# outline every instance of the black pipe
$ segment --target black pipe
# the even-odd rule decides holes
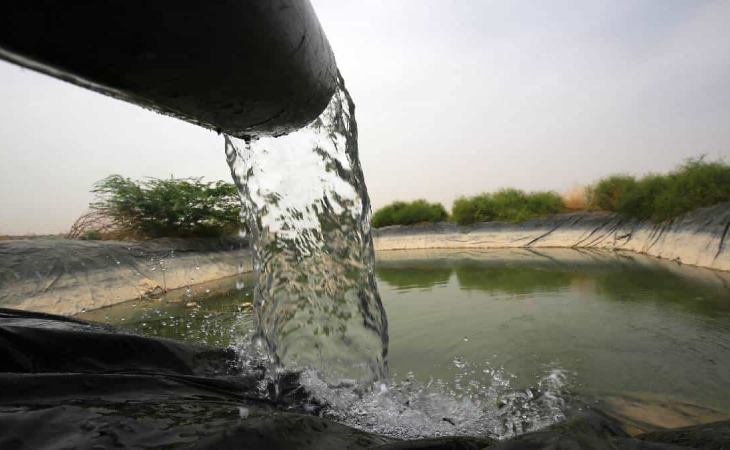
[[[309,0],[21,0],[14,0],[0,7],[0,58],[207,128],[237,136],[282,134],[300,127],[315,119],[326,106],[335,89],[337,72],[334,56]]]

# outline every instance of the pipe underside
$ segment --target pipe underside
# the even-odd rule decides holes
[[[301,127],[315,119],[326,107],[336,87],[337,71],[334,56],[309,0],[222,0],[210,1],[135,0],[79,1],[23,0],[0,7],[0,58],[81,86],[217,131],[240,137],[283,134]]]

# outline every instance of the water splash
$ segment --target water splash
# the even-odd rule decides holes
[[[572,402],[571,390],[576,375],[565,370],[555,363],[546,365],[530,388],[514,388],[511,383],[515,376],[500,366],[495,366],[488,362],[474,364],[458,357],[453,361],[454,375],[447,380],[431,378],[428,382],[422,382],[411,371],[402,381],[394,374],[389,382],[376,382],[368,389],[345,383],[335,386],[322,379],[318,371],[307,369],[288,380],[288,392],[279,407],[293,411],[316,415],[369,432],[401,439],[414,439],[461,435],[491,438],[501,440],[541,429],[565,420],[565,411],[577,407]],[[266,370],[261,370],[266,356],[254,341],[244,338],[236,344],[240,356],[239,367],[245,373],[256,373],[260,376],[256,394],[263,399],[271,399],[272,387],[276,382]]]
[[[540,429],[565,419],[563,412],[565,390],[568,385],[567,373],[558,367],[546,368],[544,373],[536,382],[536,387],[525,389],[515,389],[510,386],[511,375],[500,367],[495,368],[488,363],[480,365],[471,364],[459,359],[454,362],[457,373],[453,380],[445,381],[440,379],[422,383],[410,372],[403,381],[392,381],[387,385],[381,383],[380,388],[360,393],[346,386],[338,387],[327,386],[313,371],[305,371],[299,380],[311,396],[311,402],[327,405],[320,413],[324,417],[364,430],[393,437],[407,439],[459,435],[465,435],[503,439]]]
[[[257,283],[253,308],[257,336],[277,371],[313,369],[330,385],[347,381],[361,386],[385,378],[387,371],[387,320],[378,294],[373,271],[373,249],[370,231],[370,203],[359,160],[354,104],[340,76],[337,89],[326,109],[314,122],[298,131],[284,136],[242,140],[226,136],[226,156],[242,200],[242,218],[249,227]]]

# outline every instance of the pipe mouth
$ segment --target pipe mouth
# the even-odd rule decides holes
[[[312,122],[324,109],[337,88],[337,69],[334,55],[309,0],[262,0],[184,3],[168,0],[144,1],[140,0],[57,2],[46,0],[27,0],[7,5],[0,16],[0,58],[22,66],[115,98],[219,132],[238,137],[285,134]]]

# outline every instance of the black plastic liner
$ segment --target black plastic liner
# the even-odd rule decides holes
[[[274,403],[261,398],[255,394],[262,377],[255,371],[244,373],[239,370],[234,351],[128,334],[106,326],[46,314],[0,309],[0,449],[194,448],[309,449],[367,448],[393,441],[316,417],[283,411]]]
[[[158,295],[162,292],[236,275],[243,271],[252,271],[247,239],[232,237],[186,239],[164,238],[141,242],[121,241],[88,241],[65,239],[37,239],[0,242],[0,307],[28,310],[64,315],[71,315],[108,306],[141,297]]]
[[[291,406],[299,390],[295,375],[284,379],[285,398],[273,401],[261,396],[263,370],[258,368],[242,369],[233,350],[216,348],[130,334],[108,326],[40,313],[0,309],[0,449],[101,449],[105,448],[186,449],[355,449],[375,448],[393,450],[424,449],[571,449],[594,448],[621,449],[730,449],[730,421],[651,433],[631,439],[616,422],[596,411],[583,412],[564,423],[503,442],[467,437],[456,437],[403,441],[362,431],[312,415],[293,412]]]

